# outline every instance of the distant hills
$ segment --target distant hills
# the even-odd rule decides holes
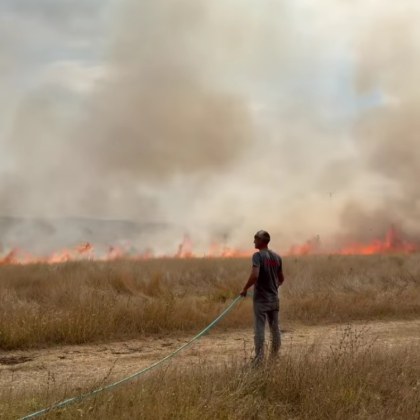
[[[52,219],[7,217],[0,217],[0,252],[12,248],[18,247],[30,251],[48,251],[57,248],[74,246],[86,242],[104,245],[112,245],[123,241],[132,242],[138,241],[140,237],[145,238],[148,234],[165,231],[169,226],[162,223],[141,223],[124,220],[105,220],[89,218],[62,218]]]

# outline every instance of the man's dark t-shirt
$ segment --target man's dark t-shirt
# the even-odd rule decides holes
[[[259,275],[254,288],[254,301],[269,303],[278,301],[278,293],[279,281],[278,274],[282,269],[282,261],[280,256],[271,250],[265,249],[253,254],[252,261],[253,267],[259,267]]]

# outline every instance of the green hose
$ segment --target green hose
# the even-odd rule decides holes
[[[223,312],[206,327],[189,341],[162,359],[145,368],[126,377],[118,381],[84,394],[61,401],[41,410],[32,413],[21,418],[20,420],[32,419],[43,415],[53,410],[65,407],[71,404],[79,402],[105,391],[114,389],[118,386],[131,381],[158,367],[162,364],[176,356],[180,352],[191,345],[207,333],[225,317],[238,303],[243,297],[238,296],[225,308]]]

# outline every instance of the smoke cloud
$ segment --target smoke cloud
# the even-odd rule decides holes
[[[342,218],[347,234],[354,238],[365,239],[379,234],[388,226],[395,225],[413,237],[420,235],[420,192],[417,181],[420,176],[419,120],[420,106],[420,96],[414,87],[420,71],[420,32],[416,23],[420,13],[419,7],[409,1],[402,7],[398,5],[382,15],[359,40],[356,66],[357,70],[356,86],[361,93],[376,90],[380,92],[380,104],[363,113],[356,123],[354,130],[354,139],[359,155],[368,173],[384,180],[381,201],[369,209],[353,201],[343,212]]]
[[[232,0],[217,4],[202,0],[184,0],[174,3],[159,0],[125,1],[100,10],[101,2],[63,2],[63,9],[57,3],[45,0],[35,9],[23,0],[8,8],[9,25],[5,27],[13,48],[2,49],[0,56],[0,86],[11,85],[11,64],[19,69],[11,101],[0,100],[0,109],[7,109],[10,117],[0,128],[0,191],[2,215],[42,220],[44,239],[52,247],[66,245],[88,235],[89,240],[112,241],[113,229],[104,236],[93,234],[89,223],[71,223],[60,229],[59,218],[126,219],[133,234],[115,232],[116,240],[122,236],[141,248],[172,251],[185,233],[189,234],[198,250],[205,250],[213,241],[239,247],[251,247],[253,232],[262,228],[271,231],[274,247],[282,249],[318,234],[326,247],[352,240],[368,240],[382,235],[390,225],[397,225],[414,236],[419,234],[420,193],[416,186],[420,165],[417,130],[420,98],[415,89],[419,69],[419,31],[415,24],[420,11],[413,0],[403,6],[390,1],[357,2],[351,7],[344,1],[323,1],[315,6],[306,1]],[[25,229],[15,221],[1,232],[4,244],[23,242]],[[33,36],[22,41],[13,36],[13,18],[29,23]],[[32,56],[29,52],[41,44],[49,47]],[[141,234],[148,224],[156,227],[152,232]],[[48,62],[43,56],[57,57]]]
[[[86,155],[92,157],[93,171],[102,175],[126,176],[137,181],[163,180],[179,174],[193,174],[211,172],[222,168],[241,157],[243,150],[251,143],[253,132],[251,118],[244,99],[210,83],[205,77],[205,69],[212,64],[213,58],[207,50],[210,39],[216,35],[217,27],[209,22],[209,8],[204,1],[184,0],[172,6],[162,1],[132,2],[123,15],[123,26],[118,32],[111,54],[108,71],[109,75],[103,87],[94,98],[80,148],[86,147]],[[231,59],[235,61],[235,54],[233,50]]]

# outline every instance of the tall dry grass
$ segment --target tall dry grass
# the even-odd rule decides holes
[[[281,354],[279,361],[256,370],[235,359],[225,365],[213,366],[203,362],[181,369],[175,364],[154,372],[134,383],[62,410],[51,412],[48,418],[130,419],[135,418],[158,419],[312,419],[420,419],[420,348],[415,346],[404,349],[382,348],[364,339],[363,334],[351,328],[346,328],[329,350],[317,345],[298,349],[290,348]],[[49,393],[40,394],[30,397],[11,393],[7,396],[0,396],[0,417],[5,418],[15,418],[65,397],[63,390],[52,389]]]
[[[196,331],[208,324],[241,289],[249,274],[249,261],[245,259],[224,259],[171,260],[95,262],[76,262],[59,265],[0,266],[0,350],[16,349],[54,345],[64,343],[71,344],[138,337],[142,335]],[[418,255],[398,256],[348,257],[341,256],[323,257],[288,258],[284,261],[286,281],[281,290],[281,318],[284,323],[297,322],[307,323],[346,322],[354,320],[409,318],[420,316],[420,264]],[[251,300],[247,299],[222,323],[225,328],[250,327],[252,322]]]

